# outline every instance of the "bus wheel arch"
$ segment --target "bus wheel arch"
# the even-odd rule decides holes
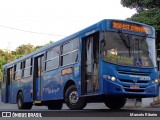
[[[17,103],[18,109],[31,109],[33,105],[33,103],[31,102],[25,103],[24,101],[24,97],[22,89],[21,91],[20,89],[17,93],[17,101],[16,99]]]
[[[74,81],[72,80],[68,80],[65,85],[64,87],[63,96],[64,100],[65,98],[65,94],[68,88],[73,85],[76,85]]]

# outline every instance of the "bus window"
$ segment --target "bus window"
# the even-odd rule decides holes
[[[12,66],[9,70],[9,78],[10,76],[9,80],[10,78],[10,84],[12,82],[13,78],[13,71],[14,73],[13,68]]]
[[[18,63],[14,66],[14,80],[18,80],[21,79],[22,75],[22,62]]]
[[[31,58],[27,59],[27,60],[23,62],[22,67],[23,65],[23,71],[22,75],[23,77],[27,77],[31,75],[32,75],[32,58]]]
[[[78,58],[78,54],[79,44],[79,40],[80,39],[76,38],[75,39],[70,41],[66,44],[63,45],[62,48],[61,63],[62,61],[61,65],[64,66],[77,62]]]
[[[3,83],[5,83],[7,79],[7,75],[6,70],[5,68],[3,71]]]
[[[58,68],[59,66],[59,59],[60,47],[58,46],[53,48],[49,51],[47,51],[46,56],[45,69],[46,71]]]

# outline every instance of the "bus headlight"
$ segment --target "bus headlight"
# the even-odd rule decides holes
[[[157,79],[153,82],[158,83],[160,81]]]
[[[117,80],[116,79],[116,77],[112,76],[111,79],[113,81]]]
[[[115,81],[117,78],[113,76],[107,75],[103,75],[103,78],[107,80]]]

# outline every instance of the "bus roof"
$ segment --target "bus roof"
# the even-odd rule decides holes
[[[66,41],[76,37],[92,30],[99,27],[99,28],[104,29],[102,28],[104,24],[106,24],[110,21],[118,21],[131,23],[136,24],[138,24],[150,27],[150,28],[154,29],[154,28],[148,25],[141,23],[133,21],[127,20],[110,19],[105,19],[103,20],[102,20],[84,29],[82,29],[82,30],[75,33],[69,36],[64,38],[49,45],[43,47],[29,54],[15,60],[9,63],[8,63],[2,67],[8,67],[13,65],[18,62],[22,61],[28,58],[32,57],[36,55],[44,52],[50,48],[54,46],[58,45]]]

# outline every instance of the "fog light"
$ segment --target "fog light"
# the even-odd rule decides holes
[[[110,74],[109,76],[108,74],[107,79],[110,80],[111,78]]]
[[[116,77],[112,76],[111,79],[113,81],[117,80],[116,79]]]
[[[153,82],[158,83],[160,81],[157,79]]]

